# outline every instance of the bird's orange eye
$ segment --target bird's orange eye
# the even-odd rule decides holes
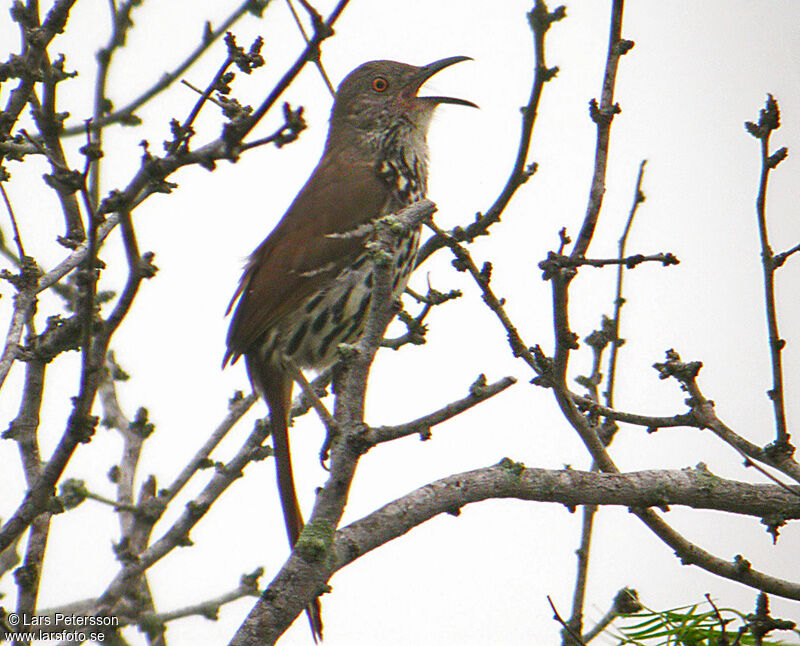
[[[372,87],[375,91],[379,92],[383,92],[388,88],[389,84],[385,78],[381,77],[376,77],[372,82]]]

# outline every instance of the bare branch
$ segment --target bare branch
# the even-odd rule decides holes
[[[159,613],[151,612],[142,614],[135,623],[142,629],[163,625],[171,621],[192,616],[200,616],[210,620],[217,620],[219,611],[224,605],[248,596],[257,597],[259,593],[257,585],[258,578],[263,574],[264,569],[260,568],[253,573],[242,577],[244,581],[236,588],[219,596],[197,604],[193,604],[179,609]]]
[[[232,129],[226,138],[238,143],[248,134],[271,108],[304,66],[310,61],[319,56],[318,49],[322,41],[329,37],[333,34],[333,26],[338,18],[349,2],[349,0],[339,0],[326,22],[315,23],[313,35],[307,44],[304,50],[262,103],[243,124]]]
[[[583,384],[589,391],[589,401],[595,404],[599,403],[598,386],[602,380],[600,369],[603,351],[607,345],[611,345],[604,397],[607,407],[612,407],[618,351],[624,341],[619,336],[621,312],[624,301],[622,293],[624,270],[627,265],[623,262],[626,244],[639,204],[645,200],[641,188],[645,161],[641,161],[634,192],[634,199],[618,245],[616,292],[614,303],[614,313],[612,319],[603,318],[600,330],[594,331],[585,342],[592,348],[593,358],[592,374]],[[573,633],[581,633],[583,629],[583,614],[588,573],[594,516],[599,508],[592,506],[583,506],[580,544],[577,550],[576,576],[573,597],[571,615],[567,623],[570,631],[562,631],[562,646],[569,646]],[[607,416],[602,426],[595,416],[593,422],[602,440],[606,445],[610,444],[617,429],[616,422]],[[558,253],[561,254],[566,243],[566,231],[561,234],[562,244]],[[596,416],[597,409],[590,406],[591,415]],[[597,470],[597,465],[593,463],[592,470]],[[593,635],[588,639],[584,638],[585,643],[591,639]]]
[[[434,307],[462,296],[461,290],[451,290],[445,294],[432,288],[429,281],[427,295],[422,295],[407,287],[405,292],[424,305],[417,316],[411,316],[405,309],[400,311],[398,315],[399,320],[406,325],[407,332],[398,337],[389,339],[384,338],[380,346],[398,350],[407,344],[421,345],[425,343],[425,335],[428,327],[423,323]]]
[[[126,591],[128,585],[150,567],[177,547],[190,544],[189,533],[226,489],[241,476],[245,467],[251,462],[264,459],[271,454],[271,448],[262,446],[270,431],[269,419],[259,421],[234,457],[224,465],[217,465],[214,474],[198,496],[188,503],[185,510],[164,534],[154,543],[137,554],[137,558],[126,563],[104,592],[94,603],[95,612],[113,607]],[[148,512],[148,519],[151,527],[160,518],[169,503],[201,467],[208,466],[208,456],[233,426],[256,401],[257,396],[241,397],[240,393],[232,398],[228,415],[167,489],[159,491]],[[312,407],[304,395],[295,400],[292,410],[293,417],[303,414]],[[311,384],[315,390],[324,389],[331,379],[331,370],[319,375]]]
[[[526,106],[522,108],[522,121],[519,145],[514,165],[506,183],[495,201],[484,215],[478,214],[475,221],[464,228],[457,227],[448,233],[457,242],[470,242],[480,235],[486,235],[490,226],[499,221],[502,214],[518,188],[528,180],[536,170],[536,164],[528,164],[531,137],[544,84],[556,76],[559,67],[547,68],[545,60],[545,36],[551,25],[566,16],[566,9],[561,5],[550,13],[542,0],[536,0],[535,7],[527,14],[534,41],[534,77],[530,97]],[[417,266],[421,265],[430,255],[445,245],[445,241],[440,235],[429,239],[421,246],[417,258]]]
[[[441,240],[443,245],[449,247],[456,259],[454,263],[459,271],[468,271],[482,292],[484,301],[495,314],[500,321],[507,333],[510,347],[514,356],[522,358],[531,368],[538,372],[539,366],[536,358],[532,350],[523,340],[516,327],[514,326],[504,308],[504,299],[499,299],[494,293],[490,285],[491,275],[491,263],[485,263],[483,269],[478,269],[468,250],[452,236],[441,229],[431,220],[425,223],[436,235]]]
[[[761,167],[758,194],[756,201],[756,211],[760,241],[769,347],[771,359],[772,377],[772,387],[767,394],[773,405],[776,430],[775,445],[786,445],[787,450],[791,447],[787,427],[784,396],[782,357],[781,353],[786,343],[779,335],[775,295],[775,260],[768,236],[766,213],[767,186],[770,173],[786,156],[786,149],[782,148],[771,155],[769,149],[770,133],[780,127],[779,107],[772,95],[768,95],[765,108],[761,110],[758,125],[748,122],[747,129],[760,141],[761,155]],[[785,261],[785,255],[781,261]]]
[[[257,395],[252,393],[244,397],[241,392],[236,392],[230,401],[228,414],[213,432],[207,441],[202,445],[169,487],[162,491],[161,495],[167,503],[179,493],[192,477],[208,460],[211,453],[233,427],[258,399]]]
[[[19,275],[11,280],[18,291],[14,299],[14,306],[0,361],[0,389],[14,362],[18,358],[20,350],[20,342],[24,326],[31,316],[37,301],[36,295],[38,291],[37,282],[40,275],[40,270],[32,258],[26,256],[21,259],[21,267]]]
[[[115,1],[110,4],[112,28],[107,45],[97,53],[97,74],[96,74],[92,123],[98,123],[112,110],[112,104],[106,96],[106,90],[109,72],[113,57],[117,50],[125,46],[128,31],[133,27],[133,22],[130,17],[133,9],[142,2],[135,0],[126,0],[117,8]],[[88,188],[93,208],[97,208],[100,197],[100,161],[98,157],[91,166],[88,181]],[[103,134],[102,126],[94,129],[94,141],[98,150],[102,150]],[[89,134],[90,140],[92,135],[90,130]]]
[[[600,259],[575,258],[550,252],[546,260],[541,261],[538,265],[545,274],[545,279],[555,272],[566,268],[583,266],[600,267],[616,265],[631,269],[644,262],[658,262],[665,266],[680,264],[678,260],[672,253],[661,253],[649,255],[638,254],[627,257]]]
[[[605,402],[608,407],[613,408],[613,398],[616,374],[618,352],[622,342],[619,337],[621,313],[625,301],[623,297],[623,286],[624,266],[621,262],[617,268],[616,293],[614,301],[614,312],[611,322],[610,337],[611,347],[609,356],[606,386],[604,393]],[[642,160],[639,167],[631,208],[621,237],[618,244],[618,257],[620,261],[625,255],[626,243],[632,227],[633,221],[639,206],[646,199],[642,190],[642,183],[646,160]]]
[[[41,64],[41,60],[53,38],[63,31],[68,19],[70,10],[77,0],[56,0],[40,27],[38,23],[38,11],[28,17],[36,19],[33,24],[20,25],[24,34],[26,28],[36,30],[37,36],[33,41],[25,38],[25,50],[19,65],[26,71],[15,89],[10,93],[0,120],[0,139],[5,139],[12,129],[22,111],[29,101],[37,79],[36,72]]]
[[[63,114],[57,114],[56,101],[57,85],[62,79],[49,59],[46,51],[42,56],[43,96],[41,104],[35,91],[31,93],[30,100],[32,111],[43,149],[52,171],[45,179],[45,183],[52,188],[60,202],[65,221],[66,231],[60,242],[70,248],[85,240],[86,233],[81,216],[79,203],[75,194],[86,181],[77,170],[71,169],[62,146],[60,137],[63,127]]]
[[[279,148],[296,140],[301,132],[307,127],[303,117],[303,106],[293,110],[288,103],[284,103],[283,109],[284,115],[284,123],[270,135],[255,140],[242,143],[238,151],[244,152],[253,148],[268,144],[273,143]]]
[[[554,614],[554,618],[558,623],[562,625],[562,633],[564,641],[561,643],[569,644],[572,646],[585,646],[585,644],[581,638],[581,636],[575,632],[561,616],[558,611],[550,596],[548,594],[547,599]]]
[[[650,433],[660,428],[677,427],[689,427],[702,428],[703,424],[696,416],[694,412],[662,417],[623,412],[602,405],[587,397],[571,393],[571,397],[579,411],[614,420],[647,428]]]
[[[208,24],[201,43],[175,69],[164,74],[159,81],[127,105],[104,116],[100,119],[93,119],[91,128],[96,131],[108,125],[118,123],[129,125],[138,125],[139,121],[135,114],[136,110],[166,89],[182,76],[207,50],[216,41],[257,4],[265,6],[266,2],[260,0],[256,3],[252,0],[245,0],[215,29],[210,29]],[[84,130],[83,125],[74,125],[64,129],[61,136],[66,137],[82,134]]]
[[[484,375],[480,375],[477,381],[471,385],[469,395],[446,405],[434,412],[407,423],[394,426],[384,426],[368,429],[359,437],[368,446],[372,446],[418,433],[421,439],[426,440],[430,438],[432,427],[450,419],[503,391],[517,382],[513,377],[507,377],[488,385]]]
[[[135,520],[134,489],[136,473],[144,441],[149,432],[145,432],[146,427],[139,413],[136,426],[130,421],[122,410],[117,397],[114,375],[120,371],[113,354],[110,350],[107,354],[103,371],[103,377],[98,389],[99,396],[103,410],[103,423],[118,430],[123,437],[122,457],[115,471],[115,482],[117,490],[116,501],[107,501],[125,513],[121,513],[119,519],[122,538],[128,540]],[[97,500],[99,496],[90,496]]]
[[[562,636],[562,646],[574,645],[577,637],[583,629],[583,611],[587,586],[590,551],[594,525],[593,521],[598,509],[597,505],[584,505],[582,509],[582,519],[580,543],[576,551],[577,559],[576,576],[573,594],[571,616],[563,625]]]
[[[38,431],[45,379],[46,363],[38,359],[32,358],[26,364],[25,382],[19,412],[2,438],[14,439],[18,444],[24,474],[28,488],[33,487],[41,471],[41,456],[38,439]],[[31,616],[35,613],[52,513],[48,511],[38,516],[33,523],[27,537],[27,543],[23,565],[14,572],[18,590],[16,611],[21,616]],[[20,640],[18,644],[28,644],[28,641]]]
[[[637,515],[643,513],[643,507],[670,504],[687,504],[695,508],[711,508],[760,516],[781,509],[793,515],[800,512],[800,504],[794,496],[774,485],[753,485],[724,480],[708,473],[706,469],[686,469],[678,471],[649,471],[615,474],[571,470],[553,471],[531,468],[506,459],[497,465],[451,476],[426,485],[339,530],[335,538],[336,569],[340,569],[357,558],[442,513],[455,514],[464,505],[492,498],[513,498],[561,503],[570,507],[591,504],[618,504],[630,507]],[[742,583],[792,599],[800,599],[800,584],[775,578],[756,571],[741,557],[731,563],[723,561],[692,545],[667,528],[666,542],[677,549],[683,563],[694,564]],[[770,512],[766,497],[776,505]]]
[[[701,428],[707,428],[713,431],[716,435],[752,460],[756,460],[778,470],[800,483],[800,465],[792,458],[793,450],[788,450],[785,444],[772,444],[762,448],[750,442],[733,431],[717,417],[713,403],[704,396],[697,382],[697,376],[703,363],[698,362],[683,362],[677,352],[669,349],[665,362],[653,365],[659,372],[662,379],[673,377],[681,384],[681,388],[690,395],[691,414]]]
[[[307,34],[297,13],[291,0],[286,0],[286,3],[299,30],[306,44],[310,42]],[[335,91],[319,57],[314,60],[315,65],[318,69],[325,85],[332,98],[335,96]],[[313,22],[321,21],[321,17],[317,11],[306,2],[302,2],[303,6],[310,15]]]
[[[790,257],[794,254],[800,251],[800,244],[799,244],[786,251],[776,254],[773,259],[773,266],[776,268],[781,267],[786,261]]]
[[[122,208],[118,213],[123,241],[128,265],[128,275],[125,286],[116,303],[114,308],[105,321],[104,334],[109,339],[127,314],[136,296],[142,280],[152,278],[158,269],[151,263],[155,255],[150,251],[142,255],[140,254],[130,212]]]
[[[4,186],[4,182],[0,180],[0,193],[2,193],[2,197],[6,207],[12,226],[15,244],[17,245],[18,257],[20,260],[26,256],[20,234],[16,218],[11,204]]]
[[[613,0],[612,7],[610,32],[603,85],[600,106],[594,98],[590,103],[590,115],[597,128],[594,168],[587,211],[579,234],[570,256],[577,258],[585,256],[592,238],[601,208],[604,194],[611,125],[614,115],[621,111],[619,105],[614,102],[614,92],[617,70],[620,57],[628,52],[634,45],[633,41],[621,39],[624,0]]]

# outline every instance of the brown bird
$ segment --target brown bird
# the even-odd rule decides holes
[[[416,95],[422,84],[438,71],[469,58],[457,55],[421,67],[390,61],[372,61],[359,66],[344,79],[335,96],[326,144],[318,165],[279,223],[250,256],[227,313],[236,305],[227,338],[226,364],[244,355],[247,371],[254,388],[264,397],[270,410],[279,491],[290,545],[294,546],[304,525],[295,491],[287,430],[293,381],[283,359],[288,356],[299,367],[318,370],[335,363],[337,345],[356,341],[362,333],[372,291],[373,267],[366,251],[373,221],[421,199],[426,194],[428,149],[425,137],[435,108],[442,102],[477,107],[469,101],[449,97]],[[393,294],[398,299],[415,264],[420,229],[403,238],[395,250]],[[318,599],[307,611],[315,641],[323,635]]]

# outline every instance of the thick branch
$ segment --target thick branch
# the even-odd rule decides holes
[[[570,506],[593,504],[612,504],[638,508],[674,504],[760,516],[765,513],[800,514],[800,504],[792,494],[774,485],[755,485],[721,479],[702,469],[688,469],[677,471],[649,471],[614,474],[568,470],[556,471],[526,468],[521,464],[505,460],[497,465],[451,476],[424,486],[338,531],[335,538],[336,569],[340,569],[364,554],[403,534],[441,513],[455,513],[466,504],[494,498],[513,498],[535,501],[556,502]],[[725,572],[729,577],[788,598],[800,599],[800,584],[774,578],[754,571],[740,560],[739,564],[723,562],[733,572]],[[709,554],[694,547],[685,563],[700,564]]]

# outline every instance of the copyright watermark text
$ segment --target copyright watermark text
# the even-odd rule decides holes
[[[103,642],[107,631],[97,629],[108,628],[113,629],[119,627],[119,618],[115,617],[57,613],[42,615],[21,614],[12,612],[5,614],[0,607],[0,619],[3,625],[0,634],[0,641],[6,640],[15,641],[49,640],[74,641],[94,641]]]

